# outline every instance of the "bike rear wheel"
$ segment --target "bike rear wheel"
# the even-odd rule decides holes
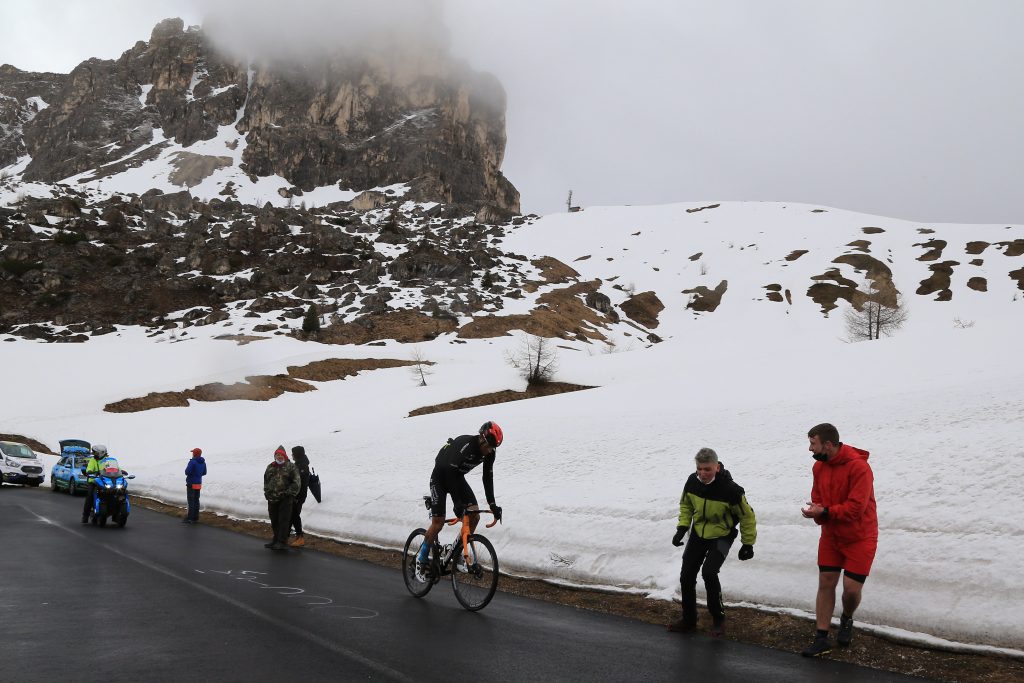
[[[470,549],[470,562],[468,566],[464,565],[463,549],[461,539],[456,545],[453,552],[455,563],[452,573],[453,589],[457,599],[464,608],[471,611],[477,611],[485,607],[494,596],[498,582],[499,570],[497,555],[490,541],[481,535],[473,534],[468,537]]]
[[[425,596],[431,589],[434,583],[432,579],[422,582],[417,579],[415,570],[419,551],[422,544],[426,542],[426,531],[422,528],[418,528],[411,533],[404,547],[402,558],[403,579],[407,588],[412,595],[418,598]]]

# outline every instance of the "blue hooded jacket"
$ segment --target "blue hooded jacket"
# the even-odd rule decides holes
[[[185,469],[186,479],[186,484],[202,484],[202,478],[207,472],[205,459],[201,456],[191,458]]]

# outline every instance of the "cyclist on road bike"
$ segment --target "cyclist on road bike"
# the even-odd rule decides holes
[[[503,432],[496,422],[488,421],[481,426],[477,434],[464,435],[449,440],[436,456],[435,465],[430,478],[431,503],[430,507],[431,523],[417,557],[416,578],[424,582],[428,580],[429,561],[428,554],[444,524],[446,512],[446,496],[451,496],[456,517],[460,517],[467,512],[470,518],[470,534],[474,531],[479,521],[478,502],[464,475],[483,462],[483,480],[487,503],[496,520],[501,521],[502,509],[495,502],[493,487],[493,466],[495,458],[495,449],[502,444]]]

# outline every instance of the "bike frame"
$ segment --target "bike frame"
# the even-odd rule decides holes
[[[450,526],[462,521],[462,525],[460,531],[463,555],[466,562],[467,566],[472,564],[469,555],[469,543],[468,538],[471,533],[470,518],[472,514],[493,514],[491,511],[478,510],[474,511],[466,511],[461,518],[457,517],[445,520],[445,523]],[[496,525],[500,520],[495,519],[484,527],[488,529]],[[439,545],[439,541],[435,540],[435,545]]]

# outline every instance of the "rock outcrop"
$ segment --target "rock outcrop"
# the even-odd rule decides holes
[[[51,183],[91,170],[96,178],[145,161],[159,138],[185,146],[216,137],[221,127],[232,126],[246,137],[241,166],[252,177],[280,174],[302,192],[334,183],[344,189],[364,189],[410,182],[413,199],[461,205],[493,215],[510,215],[519,212],[519,194],[500,171],[506,142],[504,89],[493,76],[475,72],[435,46],[356,54],[337,50],[300,63],[282,61],[248,64],[220,53],[199,27],[185,28],[180,18],[158,23],[148,42],[140,41],[116,60],[89,59],[67,75],[32,74],[0,66],[0,167],[27,152],[32,158],[23,178]],[[213,157],[207,168],[225,163],[225,157]],[[191,167],[203,169],[199,159],[189,158]],[[49,105],[40,110],[36,96]]]

